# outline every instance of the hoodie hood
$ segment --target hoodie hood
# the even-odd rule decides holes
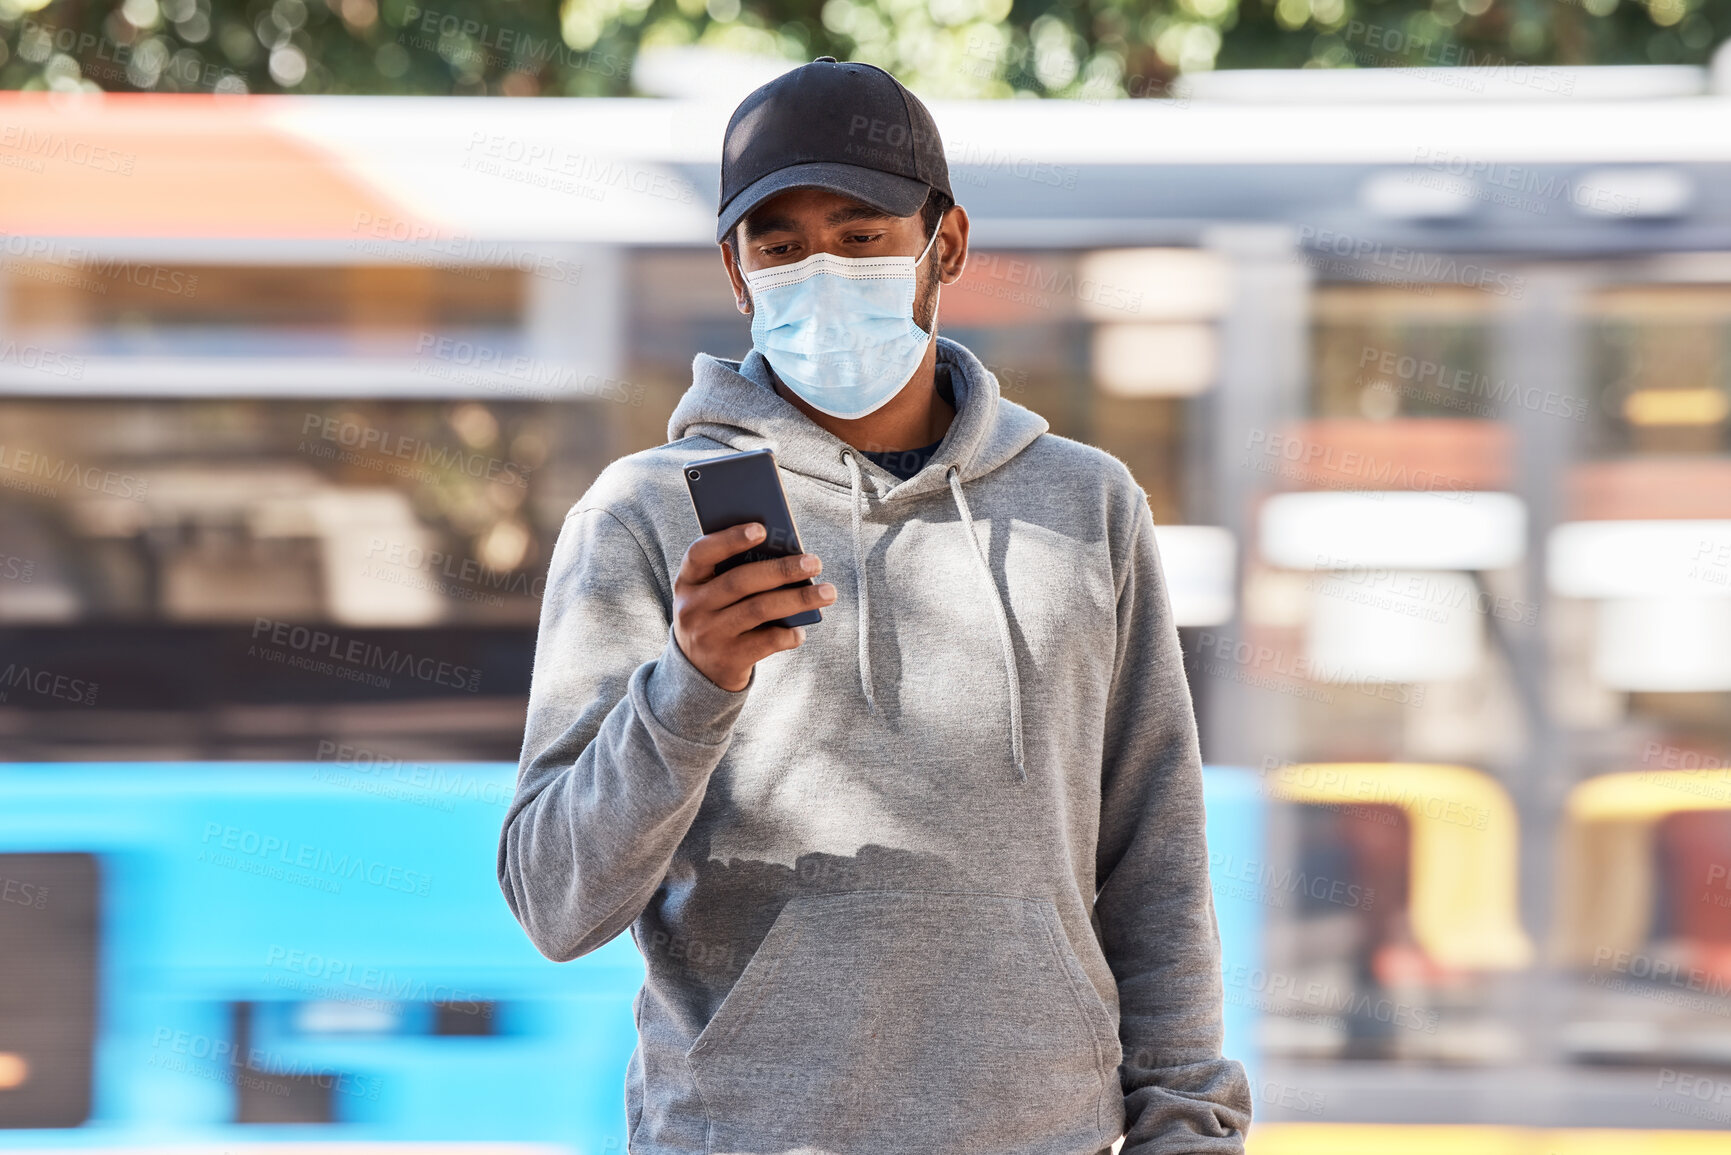
[[[1021,682],[1012,632],[999,585],[974,523],[963,486],[1007,462],[1049,430],[1045,419],[1001,397],[995,378],[964,345],[938,337],[938,361],[949,368],[957,413],[931,461],[917,475],[904,481],[871,462],[856,449],[819,426],[774,391],[768,363],[755,348],[742,362],[723,361],[701,353],[694,361],[694,383],[669,420],[669,441],[695,435],[706,437],[738,451],[771,448],[780,467],[830,485],[847,488],[850,494],[858,644],[857,663],[862,694],[872,715],[879,714],[872,669],[870,592],[863,525],[869,505],[864,489],[868,480],[884,506],[948,487],[992,607],[1006,683],[1010,721],[1010,755],[1019,781],[1026,781]]]
[[[669,419],[668,436],[672,442],[690,436],[705,436],[738,451],[770,447],[783,469],[841,488],[853,488],[852,472],[842,454],[851,447],[816,424],[774,391],[768,362],[754,349],[740,362],[699,354],[693,362],[694,381]],[[881,500],[897,501],[945,489],[951,465],[964,484],[980,478],[1013,458],[1049,429],[1048,422],[1030,410],[1001,397],[996,377],[965,347],[942,336],[936,337],[938,363],[949,366],[958,412],[930,464],[905,482],[855,453],[852,457]]]

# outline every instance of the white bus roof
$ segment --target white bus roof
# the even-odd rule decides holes
[[[710,245],[720,140],[732,102],[658,99],[521,99],[0,93],[0,229],[16,237],[129,241],[336,243],[360,250],[412,237],[431,244],[484,240],[653,245]],[[1577,74],[1595,79],[1536,99],[1454,99],[1440,68],[1365,80],[1366,102],[1333,103],[1346,77],[1330,78],[1306,100],[1281,100],[1266,76],[1199,80],[1194,98],[1178,100],[931,102],[949,150],[956,192],[983,226],[1044,219],[1056,236],[1067,222],[1189,219],[1214,213],[1257,218],[1254,201],[1279,202],[1298,169],[1352,171],[1347,198],[1368,171],[1417,169],[1474,178],[1500,167],[1731,166],[1731,98],[1707,92],[1701,69],[1635,83],[1611,83],[1618,70],[1531,69],[1523,82],[1553,88]],[[1379,100],[1376,90],[1429,84],[1439,88],[1435,101]],[[1236,174],[1233,195],[1223,197],[1212,174]],[[1312,196],[1338,202],[1340,188],[1317,186]],[[1255,167],[1275,169],[1258,185]]]

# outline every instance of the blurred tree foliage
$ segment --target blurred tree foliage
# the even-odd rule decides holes
[[[1497,70],[1529,64],[1703,63],[1731,26],[1731,0],[563,0],[558,4],[508,0],[0,0],[0,88],[98,88],[113,91],[560,95],[630,95],[632,62],[641,48],[693,46],[801,61],[822,53],[886,66],[925,94],[942,97],[1041,95],[1103,99],[1161,95],[1181,73],[1221,68],[1451,66]]]

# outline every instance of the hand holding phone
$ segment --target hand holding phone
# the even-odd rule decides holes
[[[797,647],[804,641],[804,625],[822,620],[818,608],[836,600],[835,586],[811,581],[822,568],[819,559],[802,551],[771,454],[761,450],[689,464],[684,471],[703,535],[688,548],[674,583],[674,633],[685,657],[717,686],[736,692],[747,687],[755,663],[770,654]]]

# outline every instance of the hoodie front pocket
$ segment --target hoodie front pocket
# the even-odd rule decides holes
[[[1108,1010],[1085,976],[1048,901],[975,893],[855,892],[790,899],[716,1014],[686,1054],[709,1117],[709,1150],[716,1155],[880,1155],[884,1152],[975,1152],[1007,1155],[1094,1150],[1110,1142],[1121,1117],[1113,1102],[1121,1053]]]

